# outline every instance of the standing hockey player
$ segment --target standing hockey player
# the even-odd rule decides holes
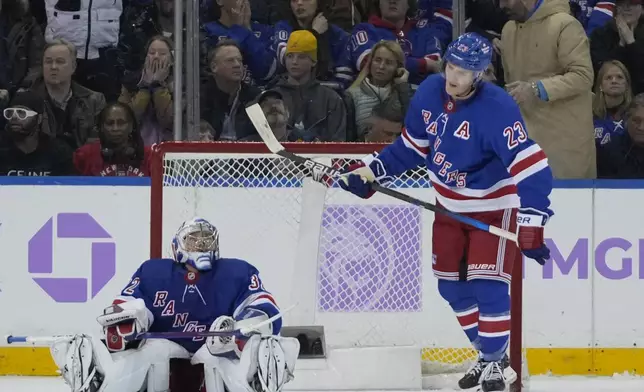
[[[341,177],[340,186],[365,199],[372,195],[371,182],[385,183],[408,170],[424,164],[436,193],[437,203],[447,209],[511,231],[518,229],[518,244],[482,231],[437,213],[433,225],[433,267],[441,296],[450,304],[467,336],[480,354],[479,360],[458,383],[463,390],[480,385],[483,391],[501,391],[517,377],[509,367],[507,380],[503,370],[508,364],[506,353],[510,332],[510,305],[509,288],[513,264],[521,261],[519,251],[543,265],[550,251],[544,243],[544,226],[551,215],[549,196],[552,186],[552,174],[543,150],[529,138],[518,107],[504,90],[481,79],[491,60],[492,48],[486,38],[467,32],[449,45],[444,56],[443,73],[431,76],[421,84],[410,104],[401,136],[379,154],[366,157],[360,163],[348,168],[347,173]]]
[[[144,262],[112,305],[97,319],[105,334],[105,345],[98,338],[81,335],[56,342],[52,347],[52,355],[64,378],[74,392],[136,392],[147,388],[147,392],[169,392],[169,358],[192,358],[192,364],[203,364],[206,392],[277,392],[291,379],[300,345],[296,339],[278,337],[282,322],[280,317],[260,328],[257,334],[241,337],[215,337],[169,340],[162,339],[136,340],[137,334],[147,332],[180,332],[227,331],[253,326],[278,314],[279,310],[271,294],[265,291],[257,269],[243,260],[219,257],[219,235],[217,229],[204,219],[195,218],[182,224],[172,242],[174,259],[155,259]]]

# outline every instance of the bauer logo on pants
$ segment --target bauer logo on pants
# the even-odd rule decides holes
[[[28,270],[30,274],[39,274],[31,277],[51,298],[60,303],[80,303],[88,301],[89,292],[93,299],[99,292],[112,278],[115,274],[116,264],[116,246],[112,239],[111,235],[88,213],[60,213],[46,222],[28,242]],[[51,275],[54,271],[54,239],[86,239],[99,240],[91,242],[91,269],[90,278],[80,277],[46,277],[42,275]],[[76,257],[81,260],[89,259],[88,255],[79,253]]]
[[[325,208],[322,219],[321,239],[318,256],[318,310],[332,312],[416,311],[421,309],[422,302],[421,217],[419,208],[414,206],[333,205]]]

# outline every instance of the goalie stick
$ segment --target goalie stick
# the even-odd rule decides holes
[[[262,327],[271,323],[280,318],[286,313],[293,309],[298,304],[294,304],[268,319],[251,326],[229,331],[215,331],[193,332],[148,332],[137,334],[133,340],[150,339],[188,339],[204,337],[221,336],[232,336],[239,337],[250,333],[257,330]],[[49,345],[60,339],[72,339],[75,335],[32,336],[16,336],[10,335],[6,338],[7,344],[20,343],[42,344]]]
[[[259,104],[256,103],[246,107],[246,112],[261,138],[271,152],[289,160],[302,165],[311,170],[314,180],[318,181],[325,175],[334,178],[339,177],[343,172],[308,158],[300,156],[285,150],[284,146],[281,145],[275,136]],[[517,237],[515,233],[484,223],[472,218],[452,212],[448,210],[428,202],[423,201],[376,183],[371,183],[372,189],[377,192],[382,193],[394,198],[426,209],[435,213],[443,214],[452,218],[462,223],[467,224],[478,229],[515,242],[517,241]]]

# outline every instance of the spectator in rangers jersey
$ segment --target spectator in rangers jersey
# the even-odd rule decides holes
[[[412,93],[407,79],[410,73],[404,68],[405,57],[401,47],[394,41],[380,41],[374,47],[365,65],[357,79],[347,91],[346,98],[348,116],[347,120],[349,140],[354,141],[380,142],[387,143],[391,142],[400,135],[404,119]]]
[[[614,0],[571,0],[570,2],[571,14],[577,18],[585,29],[586,32],[589,37],[594,30],[607,24],[613,17],[615,5]]]
[[[616,11],[614,19],[604,26],[595,30],[590,37],[590,46],[593,65],[596,72],[603,63],[609,60],[619,60],[624,64],[630,73],[633,93],[637,94],[644,91],[644,17],[642,17],[642,9],[641,0],[619,0],[616,4]]]
[[[350,52],[352,64],[359,73],[367,62],[367,57],[376,43],[381,40],[397,40],[406,55],[405,67],[409,73],[409,82],[416,85],[420,84],[428,74],[440,72],[440,60],[442,52],[442,45],[436,28],[432,25],[433,20],[423,18],[419,20],[411,19],[415,12],[415,0],[379,0],[379,8],[374,15],[370,15],[369,22],[356,25],[352,34],[350,46]]]
[[[315,37],[311,32],[304,30],[297,30],[291,34],[287,44],[285,59],[287,74],[281,78],[275,89],[280,92],[291,116],[289,124],[293,129],[289,139],[308,142],[317,141],[326,142],[347,140],[346,129],[346,110],[345,105],[340,96],[332,89],[322,85],[316,80],[313,72],[317,59],[317,45]]]
[[[615,137],[612,143],[602,147],[598,151],[598,177],[612,179],[644,179],[644,92],[634,98],[627,115],[626,133]]]
[[[72,162],[72,156],[73,150],[64,142],[57,139],[53,139],[40,132],[44,110],[44,102],[42,98],[30,91],[16,93],[9,106],[3,110],[4,118],[8,121],[4,131],[0,138],[0,175],[19,176],[51,176],[70,175],[74,174],[74,168]]]
[[[445,46],[451,42],[453,33],[452,4],[452,0],[418,0],[416,12],[413,19],[419,20],[425,18],[434,21],[434,25],[436,29],[438,37],[443,45]],[[467,6],[470,1],[466,1],[466,8]]]
[[[45,48],[43,58],[43,77],[36,80],[31,89],[43,97],[45,101],[45,112],[42,131],[52,137],[60,138],[68,143],[74,150],[97,137],[95,129],[95,118],[105,106],[105,97],[100,93],[88,89],[73,81],[72,76],[76,69],[76,47],[67,41],[60,39],[48,43]]]
[[[530,135],[542,148],[548,157],[555,178],[566,179],[596,178],[596,152],[593,132],[592,113],[592,96],[593,72],[589,49],[588,38],[580,23],[571,15],[568,0],[500,0],[501,7],[507,10],[511,21],[504,26],[502,33],[502,57],[506,87],[510,94],[519,105]]]
[[[149,41],[145,50],[146,58],[143,66],[134,84],[124,84],[118,101],[131,106],[141,127],[140,133],[146,146],[173,139],[172,133],[174,116],[173,105],[173,92],[174,88],[173,73],[173,42],[163,36],[156,36]]]
[[[273,32],[273,27],[251,22],[251,12],[249,0],[217,0],[221,16],[218,20],[207,23],[203,26],[202,41],[202,55],[206,56],[210,49],[216,45],[219,40],[226,38],[234,40],[240,47],[245,67],[244,82],[263,86],[276,73],[277,63],[274,52],[269,49]],[[202,66],[207,70],[208,65],[204,58]]]
[[[134,176],[142,177],[150,175],[149,163],[150,147],[144,147],[143,140],[139,131],[134,111],[128,105],[116,102],[108,105],[98,116],[98,123],[99,141],[84,145],[74,153],[74,164],[78,172],[86,176]]]
[[[289,19],[278,22],[275,26],[275,33],[273,45],[279,63],[283,66],[287,42],[292,31],[302,29],[310,31],[316,38],[318,45],[316,72],[316,78],[327,86],[341,90],[347,88],[353,79],[351,63],[349,57],[348,44],[350,35],[338,26],[330,24],[322,11],[326,8],[325,4],[326,0],[292,0],[291,5],[292,12]]]
[[[200,100],[201,120],[209,124],[214,133],[211,135],[213,140],[233,141],[245,140],[258,134],[244,110],[246,105],[254,100],[261,91],[257,87],[243,81],[244,65],[241,50],[238,44],[232,40],[222,40],[210,51],[209,58],[211,76],[201,89]],[[203,132],[197,138],[203,140]]]
[[[612,60],[603,64],[598,73],[597,80],[595,84],[593,102],[594,128],[596,144],[598,148],[604,145],[610,144],[615,137],[624,133],[625,129],[625,118],[633,97],[630,84],[630,76],[625,66],[620,61]]]

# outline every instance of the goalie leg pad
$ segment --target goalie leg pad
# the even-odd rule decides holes
[[[260,382],[263,392],[277,392],[281,391],[284,385],[294,378],[294,370],[295,362],[299,353],[299,340],[292,338],[283,342],[272,336],[270,337],[261,339],[258,349],[258,371],[256,377]]]
[[[294,370],[300,347],[298,339],[275,336],[261,336],[257,334],[250,337],[246,344],[239,360],[225,358],[210,355],[207,349],[203,347],[193,356],[192,363],[196,364],[203,363],[206,380],[206,389],[210,392],[211,388],[217,392],[221,391],[217,387],[222,381],[229,392],[279,392],[294,376]]]
[[[481,353],[485,361],[497,361],[501,360],[507,350],[509,340],[511,325],[510,306],[509,285],[505,282],[494,280],[476,279],[469,282],[470,283],[476,296],[480,313],[479,318],[479,336],[481,344]]]
[[[169,383],[170,371],[169,366],[170,358],[190,358],[189,352],[179,345],[171,341],[163,339],[149,339],[146,344],[137,349],[130,349],[112,354],[113,362],[106,375],[102,392],[121,392],[140,391],[145,384],[148,392],[169,392]]]
[[[103,389],[103,381],[106,370],[111,364],[111,359],[105,347],[99,339],[86,335],[77,335],[72,338],[62,338],[53,343],[50,350],[53,359],[59,369],[64,380],[71,388],[72,392],[95,392]]]
[[[169,364],[170,358],[188,358],[189,354],[183,347],[171,341],[163,339],[152,339],[138,349],[125,351],[113,354],[114,364],[106,379],[107,386],[106,390],[100,392],[139,391],[147,381],[147,392],[167,392],[169,388]]]
[[[479,309],[474,291],[471,282],[463,281],[451,281],[443,279],[438,279],[438,289],[441,296],[447,301],[454,312],[460,325],[475,349],[480,350],[479,329]]]

